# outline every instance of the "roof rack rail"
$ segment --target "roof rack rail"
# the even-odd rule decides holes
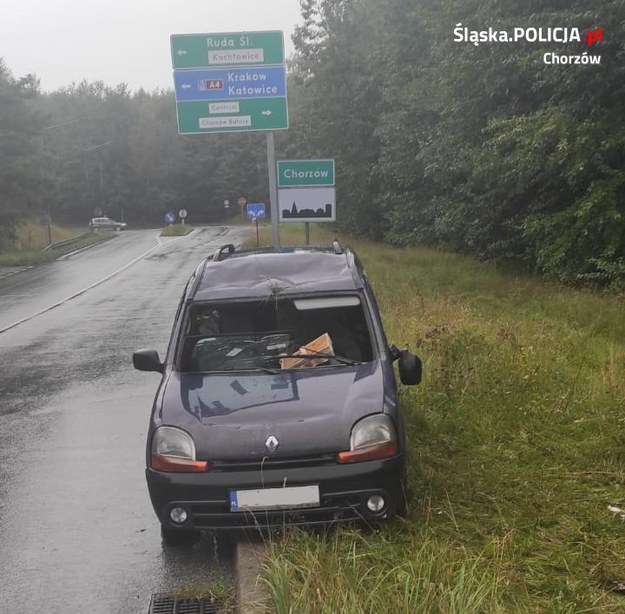
[[[235,248],[234,244],[226,244],[217,249],[213,254],[211,259],[215,261],[220,261],[226,258],[234,253],[236,248]]]
[[[343,250],[338,240],[338,239],[335,238],[332,243],[332,245],[333,249],[336,254],[342,254]]]

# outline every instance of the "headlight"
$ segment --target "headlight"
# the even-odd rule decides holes
[[[357,462],[387,458],[397,455],[398,449],[396,432],[391,418],[385,414],[376,414],[362,419],[353,426],[350,438],[350,451],[340,452],[337,456],[338,462],[344,463]]]
[[[192,437],[184,431],[174,427],[162,426],[155,430],[152,440],[151,449],[151,465],[153,469],[166,472],[203,472],[209,469],[208,461],[196,461],[196,451]]]

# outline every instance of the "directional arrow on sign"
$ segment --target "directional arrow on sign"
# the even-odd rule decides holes
[[[262,65],[280,65],[284,63],[284,46],[283,33],[279,31],[251,32],[192,34],[176,34],[171,36],[171,47],[173,68],[178,69],[229,67],[241,65],[255,66]]]
[[[212,100],[219,100],[252,99],[286,97],[286,72],[284,66],[254,66],[247,68],[187,70],[174,70],[175,93],[177,101]]]
[[[266,217],[265,212],[265,203],[247,203],[247,215],[249,219],[253,220],[263,219]]]
[[[225,132],[251,130],[276,130],[288,128],[288,115],[286,98],[278,97],[261,99],[224,101],[208,103],[201,101],[178,101],[177,105],[178,115],[178,126],[180,134],[216,132]]]

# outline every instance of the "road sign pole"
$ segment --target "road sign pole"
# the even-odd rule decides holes
[[[267,158],[269,181],[272,240],[273,247],[280,247],[279,224],[279,212],[277,192],[277,185],[276,168],[275,153],[274,136],[272,131],[266,132],[267,154]]]

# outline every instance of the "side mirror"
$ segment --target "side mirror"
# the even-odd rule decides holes
[[[146,371],[155,371],[160,373],[164,373],[164,364],[161,362],[157,351],[149,349],[142,349],[133,353],[133,365],[137,370]]]
[[[401,350],[399,353],[399,373],[402,384],[407,385],[416,385],[420,383],[422,378],[422,363],[420,358],[406,350]]]

